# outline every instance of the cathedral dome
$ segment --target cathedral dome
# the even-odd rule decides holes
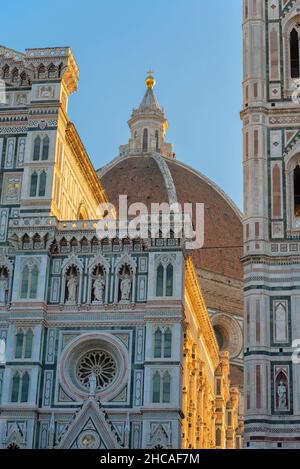
[[[128,122],[131,134],[128,144],[120,145],[119,156],[106,166],[98,171],[98,175],[105,190],[109,201],[118,211],[119,195],[127,195],[128,205],[135,203],[144,203],[150,212],[152,203],[180,203],[182,207],[186,203],[193,204],[194,230],[196,226],[195,204],[204,203],[204,246],[200,249],[190,250],[197,271],[205,301],[209,311],[219,344],[220,350],[229,350],[232,362],[238,369],[233,384],[242,384],[242,363],[243,323],[242,266],[241,262],[243,241],[242,220],[241,213],[229,197],[214,183],[201,173],[176,159],[172,144],[166,142],[166,134],[168,123],[163,109],[159,104],[153,89],[155,81],[151,75],[146,78],[147,90],[138,108],[134,109]]]
[[[118,207],[118,196],[123,194],[128,196],[128,204],[136,202],[144,203],[150,211],[151,203],[173,202],[177,201],[182,204],[187,203],[203,203],[205,208],[204,226],[205,230],[204,245],[202,249],[194,250],[192,256],[197,269],[202,269],[234,279],[242,280],[242,267],[240,259],[242,255],[242,224],[240,212],[228,196],[210,180],[194,169],[174,159],[165,159],[157,155],[147,156],[141,155],[122,157],[118,158],[98,172],[99,176],[108,196],[109,201]]]

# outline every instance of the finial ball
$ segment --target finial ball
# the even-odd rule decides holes
[[[153,74],[154,72],[150,70],[150,71],[146,72],[148,73],[148,75],[145,81],[146,82],[146,86],[151,89],[155,86],[156,82],[156,81],[153,76]]]

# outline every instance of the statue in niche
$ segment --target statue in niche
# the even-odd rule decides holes
[[[121,301],[125,301],[126,302],[130,300],[131,294],[132,281],[130,275],[127,273],[126,272],[123,278],[122,278],[120,286],[121,294]]]
[[[286,410],[287,408],[287,388],[285,383],[281,380],[280,381],[277,387],[278,405],[279,410]]]
[[[91,396],[95,396],[95,394],[97,386],[97,380],[96,376],[93,371],[92,373],[89,377],[89,395]]]
[[[67,291],[67,302],[72,304],[76,302],[77,296],[78,279],[76,270],[72,268],[68,277],[67,278],[67,283],[66,287]]]
[[[8,284],[8,274],[6,269],[4,268],[3,267],[0,271],[0,303],[6,303],[7,299],[8,289],[9,285]]]
[[[93,288],[94,302],[96,302],[103,303],[104,299],[105,283],[104,275],[98,274],[94,281]]]

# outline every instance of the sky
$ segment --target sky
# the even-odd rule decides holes
[[[81,71],[78,92],[70,96],[68,114],[75,124],[90,157],[96,169],[103,166],[118,155],[118,146],[127,143],[129,138],[128,120],[133,108],[138,106],[145,92],[145,77],[150,67],[153,71],[157,82],[155,92],[160,103],[164,107],[169,123],[167,141],[173,143],[177,159],[197,169],[218,184],[235,202],[242,210],[242,125],[239,115],[242,105],[242,0],[157,0],[51,0],[44,2],[33,0],[12,0],[1,7],[5,21],[1,21],[0,44],[22,52],[27,48],[70,46]]]

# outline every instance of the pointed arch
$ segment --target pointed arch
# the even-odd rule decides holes
[[[143,152],[147,152],[148,150],[148,130],[146,127],[143,131],[142,149]]]
[[[33,259],[24,259],[24,264],[21,270],[21,286],[20,297],[23,299],[36,299],[37,297],[38,286],[39,268],[39,263],[37,259],[31,258]]]
[[[26,370],[25,372],[22,376],[21,393],[21,402],[28,402],[29,392],[29,387],[30,379],[29,374]]]
[[[278,369],[276,373],[275,382],[275,407],[277,411],[288,411],[289,407],[289,382],[287,373],[285,369]]]
[[[156,152],[159,152],[160,151],[159,144],[159,133],[157,129],[155,132],[155,140]]]
[[[61,304],[65,303],[66,299],[67,278],[69,273],[70,269],[75,269],[78,281],[77,288],[77,302],[80,303],[82,295],[82,277],[84,268],[82,262],[73,254],[66,259],[62,266],[62,273],[63,281],[62,279],[61,300]]]
[[[155,403],[160,403],[160,399],[161,381],[161,377],[158,371],[156,371],[153,377],[152,382],[152,402]]]
[[[32,329],[29,329],[26,334],[25,337],[25,345],[24,358],[31,358],[32,356],[33,337],[34,336],[33,333]]]
[[[24,336],[24,332],[23,329],[19,328],[17,332],[16,337],[15,354],[15,358],[17,358],[18,359],[23,357]]]
[[[27,76],[25,71],[23,71],[20,76],[20,85],[23,86],[27,85],[28,83]]]
[[[132,283],[131,294],[131,303],[135,303],[135,297],[136,281],[135,283],[136,275],[136,270],[137,266],[135,260],[126,253],[124,253],[116,264],[115,269],[115,286],[114,299],[115,303],[119,303],[120,289],[120,284],[122,279],[122,275],[127,269],[127,273],[131,276]]]
[[[218,426],[216,429],[216,445],[217,447],[221,447],[222,445],[222,433],[220,428]]]
[[[162,332],[160,328],[157,328],[154,334],[154,358],[161,358],[162,354]]]
[[[163,379],[163,389],[162,402],[165,403],[170,403],[171,397],[171,377],[168,371],[167,370],[164,374]]]
[[[172,333],[170,329],[171,328],[167,328],[164,334],[164,358],[171,358],[172,352]]]
[[[38,195],[41,197],[44,197],[46,193],[46,187],[47,175],[45,171],[42,171],[39,178],[39,191]]]
[[[49,147],[50,141],[48,135],[47,135],[43,137],[42,154],[42,160],[48,160],[49,154]]]
[[[88,220],[89,218],[88,211],[84,202],[82,202],[79,207],[78,209],[77,218],[80,220]]]
[[[38,176],[36,172],[34,172],[31,174],[30,187],[30,197],[36,197],[37,189]]]
[[[169,297],[173,296],[173,266],[174,265],[170,264],[167,266],[166,277],[166,296]]]
[[[163,296],[163,292],[164,274],[164,269],[161,263],[158,267],[157,269],[156,288],[156,296],[161,297]]]
[[[38,135],[37,135],[34,140],[33,158],[34,161],[38,161],[40,158],[40,153],[41,141],[41,137]]]
[[[21,292],[20,297],[24,299],[27,298],[29,287],[29,267],[26,265],[23,269],[21,275]]]
[[[6,64],[3,68],[3,70],[2,75],[4,80],[5,80],[9,79],[10,69],[8,65]]]
[[[39,270],[37,266],[38,265],[34,265],[31,271],[30,288],[29,296],[31,299],[35,299],[37,296],[38,282]]]
[[[21,379],[20,375],[18,371],[16,371],[13,376],[12,383],[11,398],[11,402],[13,402],[14,403],[19,401],[20,385]]]
[[[57,77],[58,73],[57,68],[53,63],[51,63],[48,68],[48,76],[49,78],[53,78]]]
[[[17,84],[18,82],[19,76],[19,72],[17,68],[14,68],[12,72],[12,83]]]
[[[46,78],[46,69],[44,65],[42,63],[38,68],[38,78]]]
[[[102,269],[102,272],[105,279],[104,296],[103,300],[104,304],[108,304],[109,281],[110,264],[102,254],[98,254],[95,258],[90,261],[88,268],[88,276],[89,280],[88,289],[88,298],[87,300],[89,304],[93,300],[92,295],[93,284],[95,279],[96,271],[97,270],[99,271],[96,273],[101,273],[99,269]]]
[[[299,39],[298,32],[294,27],[290,33],[290,70],[291,78],[299,78],[300,76],[299,47]]]

